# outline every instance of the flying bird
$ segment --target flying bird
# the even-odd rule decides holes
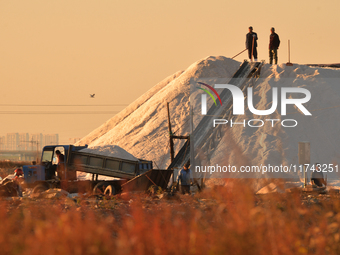
[[[90,94],[90,97],[93,98],[95,97],[95,94]]]

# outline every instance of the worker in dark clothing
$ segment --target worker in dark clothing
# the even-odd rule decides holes
[[[246,49],[248,49],[248,52],[249,60],[252,61],[252,55],[254,56],[254,60],[257,61],[257,39],[258,41],[257,33],[253,32],[253,29],[251,25],[249,28],[249,32],[246,36]]]
[[[269,61],[271,65],[274,57],[275,63],[276,65],[277,63],[278,57],[277,53],[278,47],[279,49],[280,41],[279,36],[275,33],[275,29],[273,26],[270,30],[271,32],[270,36],[269,49]]]
[[[186,163],[183,168],[184,169],[181,169],[177,177],[177,186],[179,186],[179,182],[181,184],[181,188],[182,194],[189,193],[187,194],[191,194],[190,189],[191,181],[193,181],[193,179],[191,177],[191,172],[189,168],[190,164],[188,163]]]
[[[327,181],[325,180],[321,169],[320,168],[320,164],[319,163],[315,164],[315,169],[313,172],[312,170],[311,179],[312,184],[317,186],[320,187],[325,186],[327,185]]]
[[[57,167],[57,172],[58,176],[60,179],[64,179],[65,175],[65,171],[64,173],[65,168],[64,163],[65,163],[64,160],[64,155],[58,150],[56,150],[56,155],[58,160]]]
[[[62,154],[61,153],[59,150],[56,150],[56,154],[58,161],[58,166],[60,163],[64,163],[64,155]]]

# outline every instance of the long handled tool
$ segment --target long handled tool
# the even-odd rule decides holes
[[[231,58],[232,59],[233,59],[248,49],[245,49],[239,53]]]
[[[288,60],[289,60],[286,64],[286,66],[293,66],[293,65],[290,61],[290,40],[288,40]]]
[[[252,47],[251,58],[251,62],[253,62],[253,57],[254,43],[255,38],[253,35]]]

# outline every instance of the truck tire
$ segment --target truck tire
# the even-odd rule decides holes
[[[34,194],[43,192],[49,189],[46,185],[42,184],[39,184],[35,186],[32,192]]]
[[[104,193],[104,195],[111,196],[115,195],[116,194],[115,187],[111,185],[108,185],[105,190]]]
[[[106,187],[107,189],[108,184],[105,182],[100,182],[98,183],[97,183],[93,189],[93,194],[98,195],[104,195],[105,191]]]

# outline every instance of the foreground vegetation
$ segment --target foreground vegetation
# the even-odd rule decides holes
[[[249,188],[249,184],[238,184],[229,188],[217,187],[192,196],[187,195],[151,197],[145,194],[125,194],[101,200],[95,198],[29,199],[2,199],[0,209],[0,244],[1,254],[199,254],[340,254],[340,200],[338,195],[308,195],[300,193],[270,194],[259,197]]]

